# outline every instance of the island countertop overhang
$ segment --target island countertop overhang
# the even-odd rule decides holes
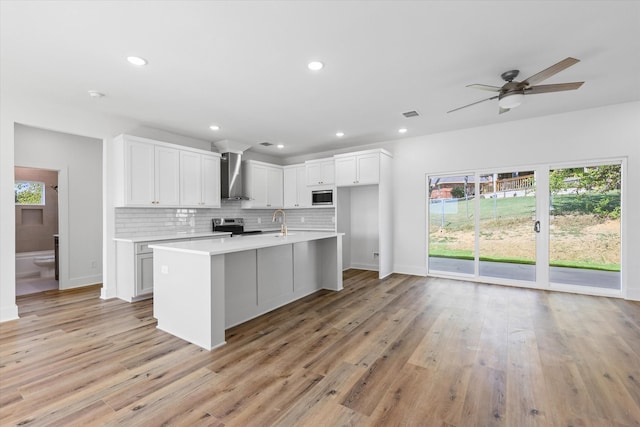
[[[331,238],[344,235],[344,233],[316,231],[296,231],[283,236],[278,233],[266,233],[258,235],[245,235],[193,241],[155,244],[148,246],[152,249],[157,249],[178,252],[205,255],[217,255],[289,244]]]

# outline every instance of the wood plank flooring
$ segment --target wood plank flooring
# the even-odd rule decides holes
[[[52,291],[17,298],[21,319],[0,324],[0,425],[109,426],[113,425],[264,426],[640,426],[640,303],[628,301],[394,274],[380,281],[373,272],[350,270],[345,273],[343,292],[320,292],[227,331],[227,346],[209,352],[156,329],[151,300],[132,303],[99,300],[99,286],[70,291]]]

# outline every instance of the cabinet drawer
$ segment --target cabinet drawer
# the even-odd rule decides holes
[[[135,246],[135,255],[147,253],[151,253],[154,251],[148,246],[157,242],[144,242],[142,243],[136,243]]]
[[[142,242],[135,244],[135,255],[143,254],[148,253],[152,253],[153,249],[149,248],[150,245],[169,243],[181,242],[191,240],[188,238],[181,238],[175,239],[156,241]]]

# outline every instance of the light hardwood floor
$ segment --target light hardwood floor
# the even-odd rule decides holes
[[[0,425],[52,425],[69,426],[120,425],[355,426],[640,426],[640,303],[606,298],[557,293],[394,274],[381,282],[373,272],[350,270],[345,273],[345,290],[335,293],[323,291],[227,331],[227,345],[210,353],[156,329],[151,300],[131,304],[117,300],[99,300],[99,286],[70,291],[52,291],[18,298],[21,320],[0,323]]]

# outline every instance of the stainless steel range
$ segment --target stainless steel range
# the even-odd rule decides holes
[[[261,233],[261,230],[249,230],[251,231],[244,230],[244,218],[213,218],[212,223],[213,231],[227,232],[231,232],[232,235],[253,234]]]

